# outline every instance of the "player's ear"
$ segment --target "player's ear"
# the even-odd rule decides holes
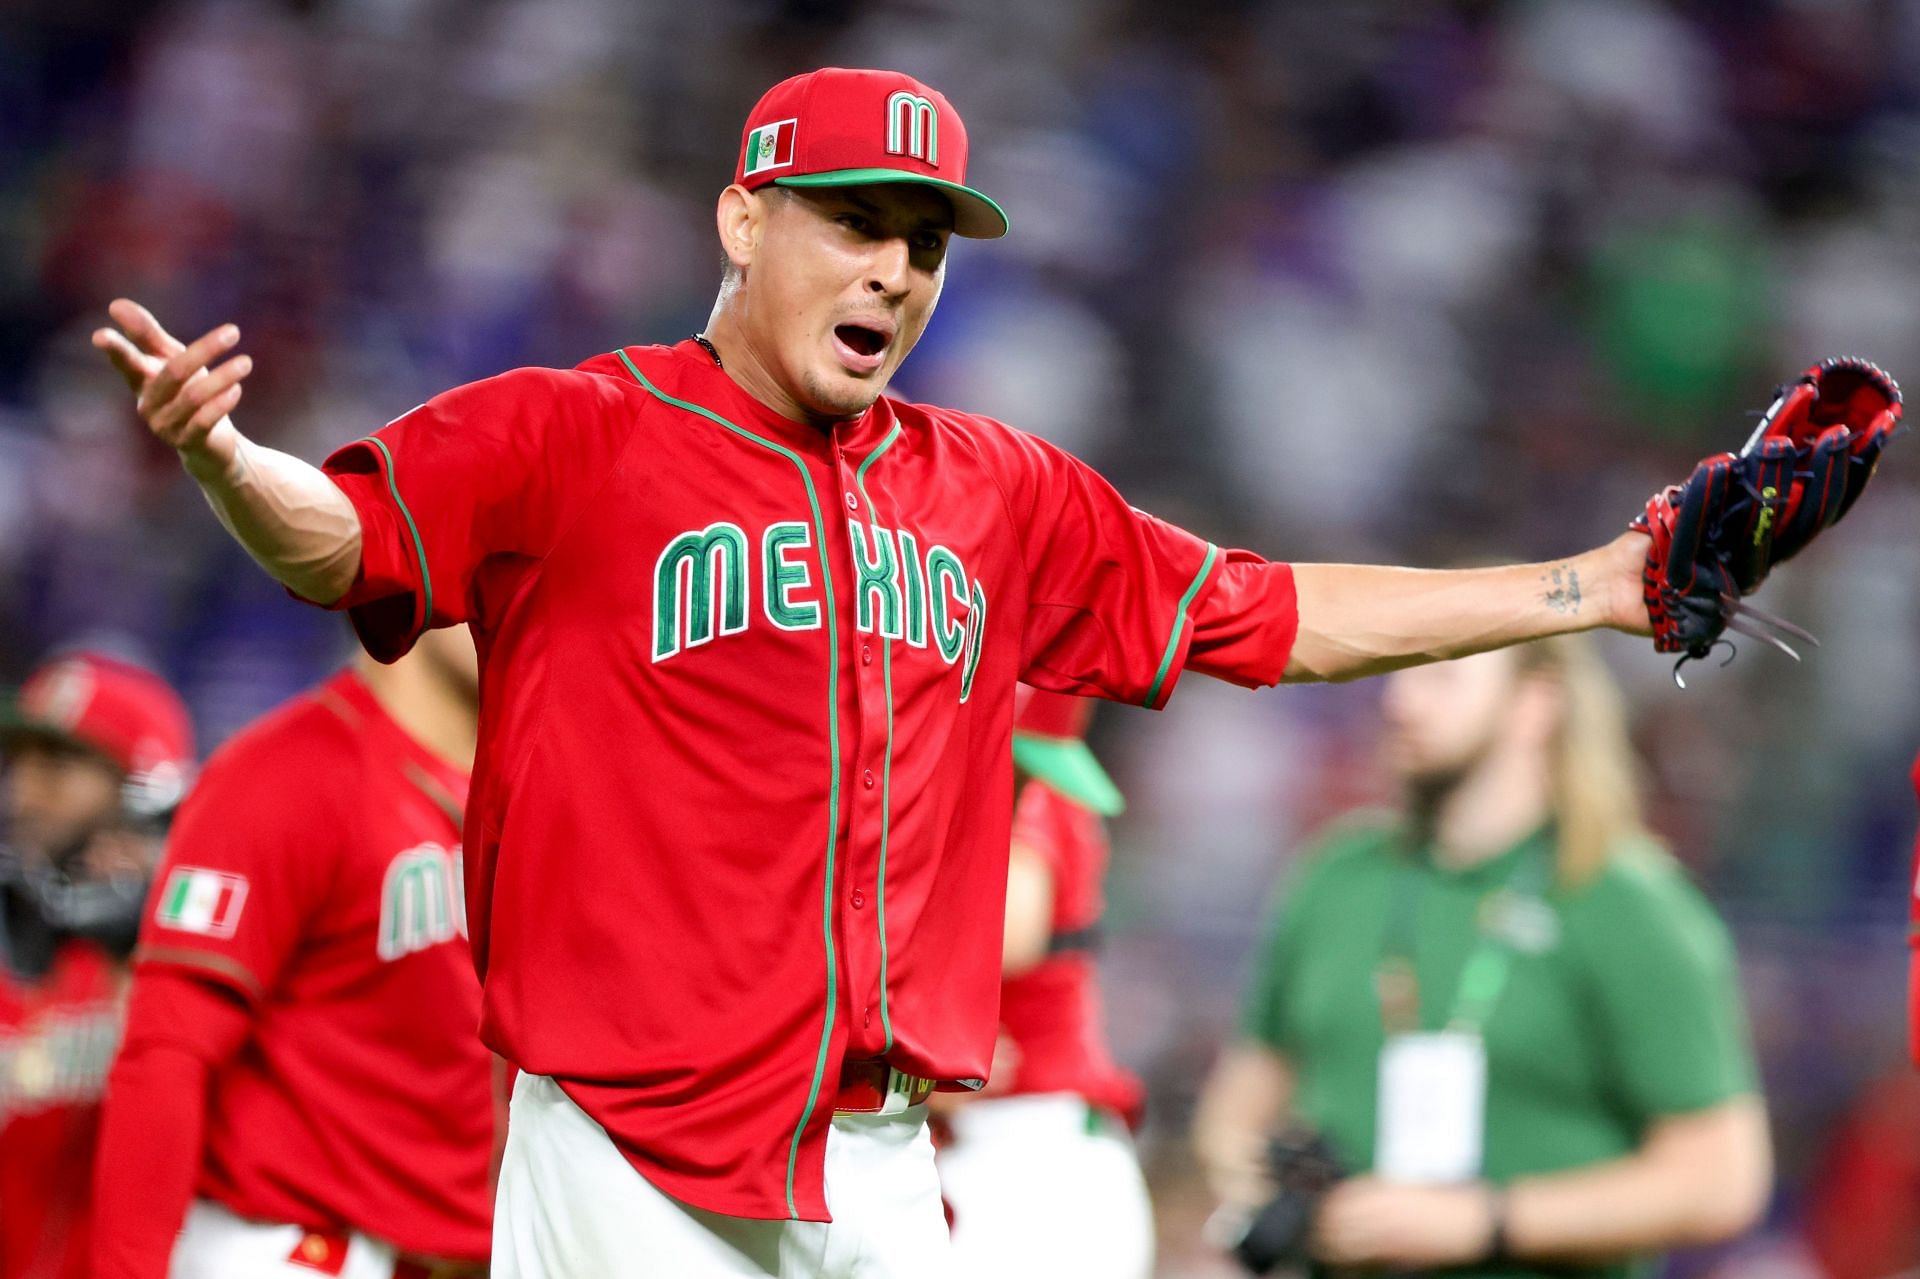
[[[737,184],[731,184],[721,192],[716,209],[716,225],[722,249],[729,262],[738,270],[746,271],[759,245],[767,211],[765,201],[756,194]]]

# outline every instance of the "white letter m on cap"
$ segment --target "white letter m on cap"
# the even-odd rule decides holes
[[[937,168],[938,162],[938,114],[931,100],[906,90],[898,90],[889,97],[886,105],[887,127],[887,153],[909,155]]]

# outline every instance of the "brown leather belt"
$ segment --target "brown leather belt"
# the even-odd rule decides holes
[[[880,1058],[845,1061],[833,1105],[834,1111],[840,1113],[894,1113],[925,1102],[935,1088],[935,1081],[906,1074],[896,1070]]]
[[[406,1256],[396,1258],[391,1279],[481,1279],[489,1273],[485,1264]]]

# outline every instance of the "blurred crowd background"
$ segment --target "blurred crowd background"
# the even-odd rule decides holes
[[[158,666],[183,689],[209,746],[341,660],[347,636],[337,619],[292,604],[227,541],[169,455],[144,440],[121,385],[85,341],[112,296],[137,296],[183,336],[232,319],[258,363],[238,419],[251,435],[314,460],[448,386],[522,364],[570,364],[620,344],[678,340],[703,324],[720,274],[710,221],[750,103],[774,79],[821,64],[898,66],[945,90],[969,121],[976,185],[1002,199],[1015,229],[1004,243],[956,243],[941,311],[896,385],[903,394],[1000,416],[1079,451],[1145,509],[1278,558],[1445,563],[1566,553],[1606,537],[1704,450],[1737,446],[1776,383],[1823,355],[1857,352],[1920,379],[1920,4],[1869,0],[1300,4],[1154,0],[495,0],[12,0],[0,21],[0,683],[63,643],[101,641]],[[1675,687],[1668,661],[1621,637],[1605,647],[1630,689],[1658,826],[1735,926],[1783,1162],[1768,1227],[1735,1249],[1675,1260],[1677,1273],[1862,1276],[1900,1267],[1862,1258],[1867,1213],[1905,1265],[1920,1264],[1920,1088],[1902,1062],[1907,860],[1916,821],[1907,768],[1920,739],[1920,446],[1895,446],[1870,502],[1768,587],[1764,602],[1825,639],[1802,667],[1756,645]],[[1197,1237],[1206,1204],[1183,1143],[1192,1094],[1230,1023],[1266,896],[1308,832],[1344,807],[1383,796],[1367,686],[1247,694],[1193,679],[1164,714],[1111,710],[1095,731],[1133,803],[1116,828],[1109,1008],[1120,1056],[1149,1079],[1152,1111],[1142,1146],[1162,1215],[1163,1275],[1224,1274]]]

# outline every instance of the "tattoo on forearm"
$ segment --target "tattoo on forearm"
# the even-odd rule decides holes
[[[1543,598],[1548,607],[1558,613],[1570,615],[1577,614],[1580,610],[1582,599],[1578,570],[1570,566],[1555,566],[1544,578],[1551,583]]]

